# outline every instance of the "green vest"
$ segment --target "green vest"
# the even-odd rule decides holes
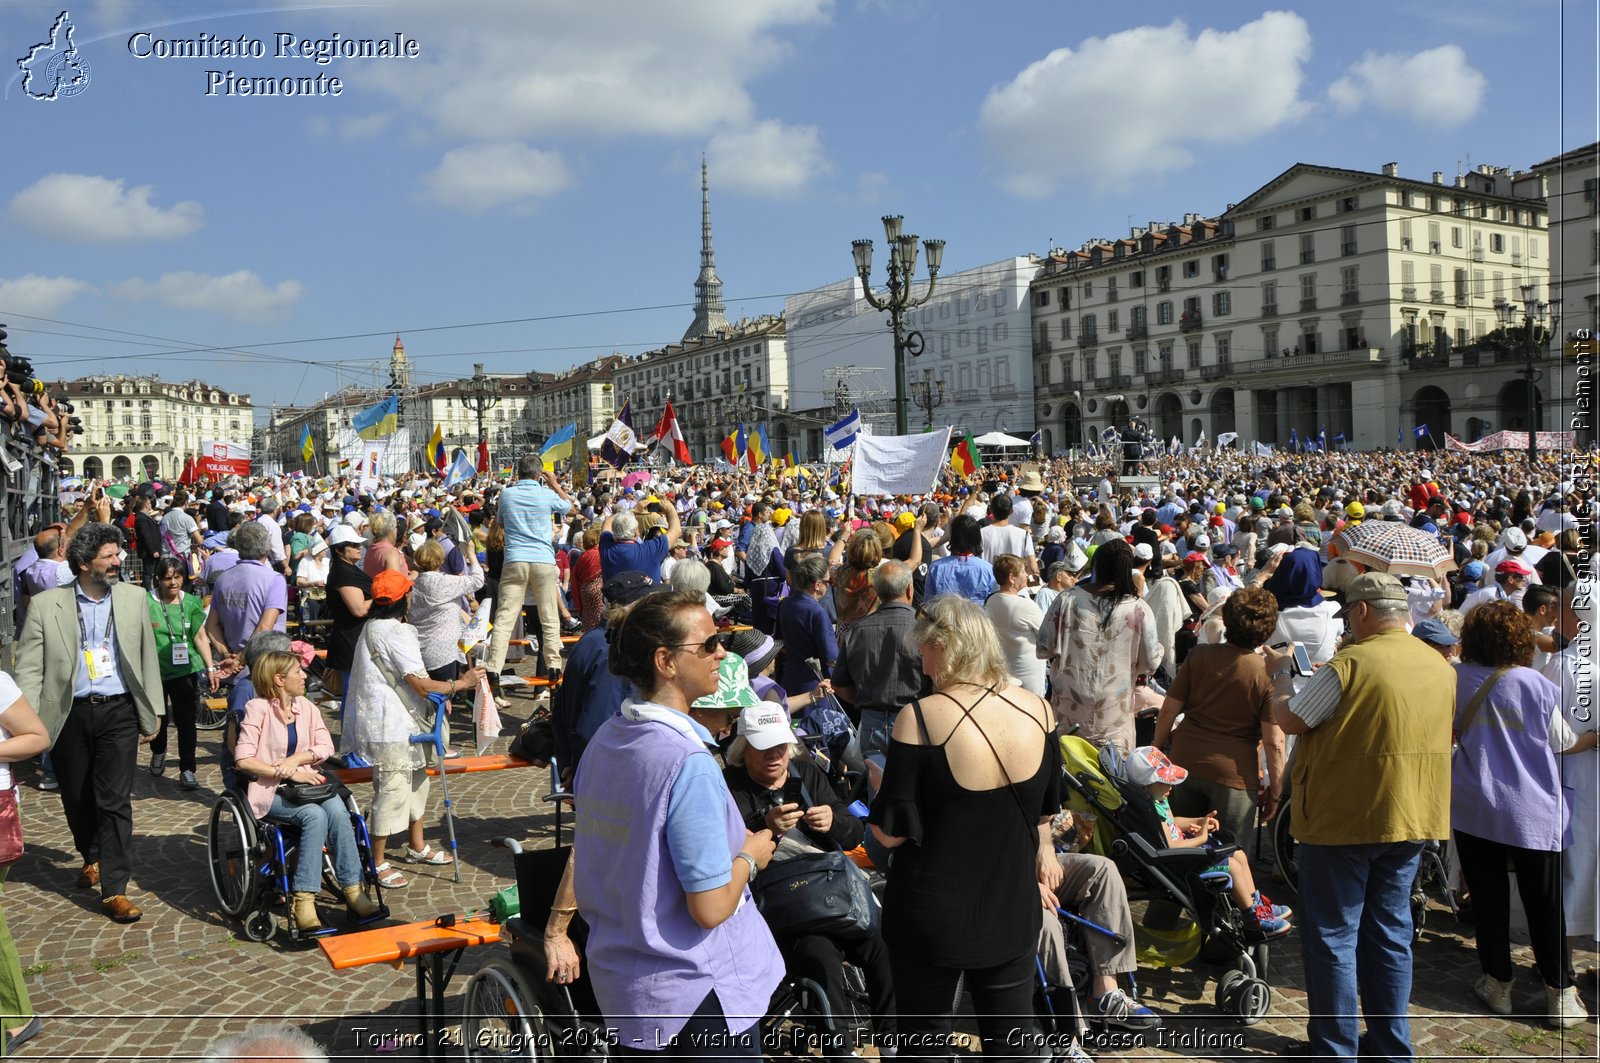
[[[1433,649],[1401,629],[1385,630],[1340,650],[1327,665],[1339,678],[1343,695],[1331,719],[1298,737],[1291,778],[1291,825],[1294,838],[1303,843],[1331,846],[1449,838],[1452,728],[1456,686],[1455,670]]]

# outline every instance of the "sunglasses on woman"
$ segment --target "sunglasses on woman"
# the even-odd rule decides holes
[[[693,650],[698,656],[710,656],[715,654],[718,648],[722,644],[723,638],[722,633],[714,633],[706,638],[703,642],[697,642],[673,644],[672,648],[676,650]]]

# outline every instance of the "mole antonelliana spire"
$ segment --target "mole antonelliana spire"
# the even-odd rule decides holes
[[[722,295],[722,284],[716,272],[713,246],[706,163],[702,157],[702,235],[701,266],[696,283],[695,318],[683,337],[685,341],[712,334],[728,327]]]

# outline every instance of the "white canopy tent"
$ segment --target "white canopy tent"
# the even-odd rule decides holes
[[[1032,446],[1031,441],[996,431],[975,438],[974,442],[979,446],[1005,448],[1028,448]]]

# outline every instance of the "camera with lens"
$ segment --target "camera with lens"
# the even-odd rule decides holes
[[[42,383],[33,376],[33,367],[30,360],[21,356],[6,354],[5,359],[5,372],[8,381],[19,388],[26,396],[42,395],[45,390]]]

